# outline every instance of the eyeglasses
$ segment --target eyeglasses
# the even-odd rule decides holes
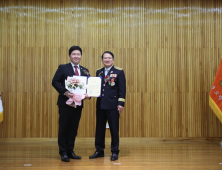
[[[114,58],[110,57],[103,57],[103,60],[112,60]]]

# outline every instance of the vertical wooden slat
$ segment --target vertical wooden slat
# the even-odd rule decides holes
[[[142,0],[109,1],[95,0],[91,1],[87,0],[80,1],[78,0],[30,1],[2,0],[0,5],[0,86],[4,108],[4,120],[0,127],[0,137],[4,138],[17,137],[57,137],[58,131],[58,108],[56,104],[58,94],[51,85],[52,78],[59,64],[69,63],[68,50],[71,45],[78,45],[82,47],[83,51],[82,59],[80,64],[90,69],[91,76],[95,76],[96,70],[102,66],[101,55],[106,49],[112,51],[115,56],[115,65],[123,68],[126,76],[127,87],[126,106],[120,117],[120,136],[125,137],[221,137],[221,124],[208,105],[209,94],[222,54],[221,46],[222,40],[221,32],[222,26],[222,15],[221,11],[222,4],[221,0],[177,0],[152,0],[148,1]],[[80,124],[78,136],[85,137],[94,137],[95,131],[96,99],[93,98],[85,103]],[[106,136],[110,136],[109,129]]]

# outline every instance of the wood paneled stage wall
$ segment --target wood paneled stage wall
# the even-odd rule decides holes
[[[97,69],[102,67],[101,54],[106,50],[112,51],[115,56],[115,65],[124,68],[127,82],[127,92],[125,109],[120,118],[120,137],[222,137],[222,125],[209,107],[208,101],[211,88],[222,54],[222,1],[218,0],[114,0],[31,0],[0,0],[0,86],[4,109],[4,120],[0,125],[0,138],[9,138],[50,137],[57,137],[58,129],[58,109],[56,103],[58,94],[52,86],[51,81],[58,65],[69,62],[68,50],[71,45],[78,45],[82,47],[83,53],[81,64],[89,69],[93,77]],[[95,108],[96,98],[86,102],[80,124],[78,137],[94,137],[95,125]]]

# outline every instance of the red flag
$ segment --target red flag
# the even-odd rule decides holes
[[[222,60],[221,60],[218,70],[211,89],[209,99],[209,104],[212,109],[213,110],[215,114],[222,123]]]

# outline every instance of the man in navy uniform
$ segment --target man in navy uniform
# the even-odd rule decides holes
[[[96,75],[102,78],[101,87],[101,97],[97,97],[96,112],[96,123],[95,146],[96,150],[94,155],[88,157],[91,159],[100,157],[104,157],[105,141],[106,122],[108,119],[108,122],[111,134],[111,151],[112,153],[111,160],[114,161],[118,159],[119,149],[119,118],[120,114],[123,110],[125,101],[126,89],[126,82],[124,72],[122,68],[116,67],[113,65],[114,61],[114,57],[113,53],[109,51],[105,51],[102,55],[102,60],[104,67],[97,70]]]
[[[81,157],[76,155],[73,151],[74,147],[75,139],[77,135],[77,132],[81,115],[81,113],[83,106],[83,100],[81,106],[73,107],[66,104],[66,101],[74,95],[68,91],[65,87],[65,80],[68,76],[72,77],[73,75],[82,76],[89,76],[89,72],[88,69],[83,67],[79,65],[82,55],[82,49],[78,46],[73,46],[69,49],[69,53],[70,63],[65,64],[63,65],[59,65],[59,66],[53,78],[52,83],[53,87],[57,90],[59,94],[58,99],[57,105],[59,106],[59,132],[58,137],[59,153],[61,156],[61,160],[65,162],[69,162],[71,160],[68,158],[75,159],[81,159]],[[87,96],[86,94],[85,99],[89,99],[88,94]]]

